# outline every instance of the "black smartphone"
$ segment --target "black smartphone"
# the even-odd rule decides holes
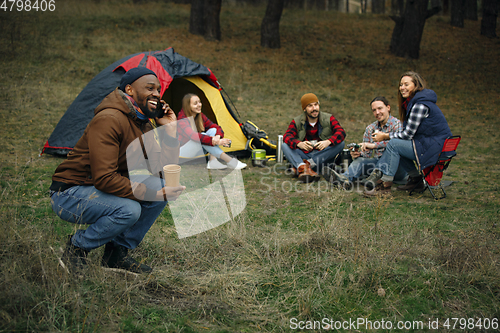
[[[157,118],[161,118],[163,117],[165,113],[164,112],[163,107],[165,104],[159,101],[158,102],[156,108]]]

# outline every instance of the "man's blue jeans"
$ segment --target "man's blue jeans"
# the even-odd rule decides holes
[[[415,165],[416,158],[412,140],[390,139],[382,156],[379,160],[376,168],[380,170],[384,175],[382,179],[384,181],[392,181],[397,172],[399,165],[412,177],[418,176],[419,173]]]
[[[348,177],[351,182],[355,179],[357,179],[363,176],[368,176],[375,168],[380,158],[373,158],[357,157],[349,166],[347,172],[342,174]],[[394,176],[394,180],[399,181],[403,180],[406,176],[406,171],[402,167],[398,167],[396,174]]]
[[[62,219],[72,223],[89,225],[86,230],[78,230],[72,238],[73,245],[86,250],[93,250],[111,241],[132,250],[137,247],[162,211],[167,203],[166,201],[159,201],[151,202],[147,201],[139,202],[129,199],[120,197],[97,190],[94,186],[74,186],[62,192],[54,192],[51,197],[52,210]],[[144,182],[150,188],[158,190],[162,188],[161,178],[150,177]]]
[[[339,144],[334,146],[329,146],[321,151],[317,150],[314,150],[306,154],[300,149],[292,149],[285,143],[282,144],[283,153],[286,159],[296,168],[305,160],[312,160],[316,165],[316,172],[321,172],[324,165],[333,164],[337,155],[343,150],[345,144],[343,141]]]

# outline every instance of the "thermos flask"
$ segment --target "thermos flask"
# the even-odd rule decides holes
[[[277,157],[277,163],[283,163],[283,153],[282,149],[283,139],[283,135],[278,135],[278,140],[276,154],[277,154],[276,159]]]

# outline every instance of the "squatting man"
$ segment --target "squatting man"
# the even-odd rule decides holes
[[[172,109],[160,99],[161,84],[155,72],[143,67],[136,67],[126,72],[121,79],[120,86],[108,95],[94,111],[94,116],[81,137],[66,159],[55,170],[50,188],[52,210],[63,220],[78,224],[88,224],[87,230],[80,229],[73,235],[69,236],[62,261],[74,273],[81,273],[87,265],[87,253],[105,244],[101,265],[108,267],[123,269],[137,273],[151,273],[152,268],[130,257],[128,251],[137,247],[162,211],[169,200],[174,200],[185,190],[185,186],[165,187],[161,177],[149,176],[139,183],[133,183],[130,179],[127,150],[130,145],[140,141],[139,152],[148,152],[146,169],[154,175],[166,164],[177,164],[179,156],[179,143],[177,139],[176,117]],[[142,140],[142,135],[154,130],[154,140]]]
[[[312,93],[307,93],[301,97],[302,114],[293,119],[283,137],[282,151],[285,157],[292,165],[292,172],[295,177],[304,182],[310,182],[318,180],[323,172],[330,169],[327,166],[334,163],[336,157],[344,148],[345,131],[333,115],[325,112],[320,112],[320,103],[316,95]]]

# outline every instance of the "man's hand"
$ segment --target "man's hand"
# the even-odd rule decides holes
[[[373,143],[365,142],[358,144],[361,146],[361,150],[365,152],[369,152],[368,151],[376,148],[376,145]]]
[[[310,151],[314,149],[314,146],[308,141],[303,141],[299,143],[298,142],[297,146],[299,149],[307,151]]]
[[[375,132],[377,133],[372,134],[372,138],[375,142],[379,142],[387,140],[390,140],[390,136],[389,133],[379,132]]]
[[[361,156],[361,152],[359,151],[355,151],[351,150],[350,153],[352,158],[355,159]]]
[[[320,141],[313,147],[316,149],[321,151],[322,150],[326,148],[331,145],[331,141],[329,140],[323,140],[325,141]]]
[[[177,120],[176,116],[174,112],[164,100],[161,100],[162,106],[163,104],[164,116],[161,118],[157,118],[155,119],[156,123],[160,126],[164,126],[165,129],[168,135],[175,138],[177,135]]]
[[[170,187],[166,186],[157,192],[157,199],[160,200],[175,201],[186,188],[185,186]]]

